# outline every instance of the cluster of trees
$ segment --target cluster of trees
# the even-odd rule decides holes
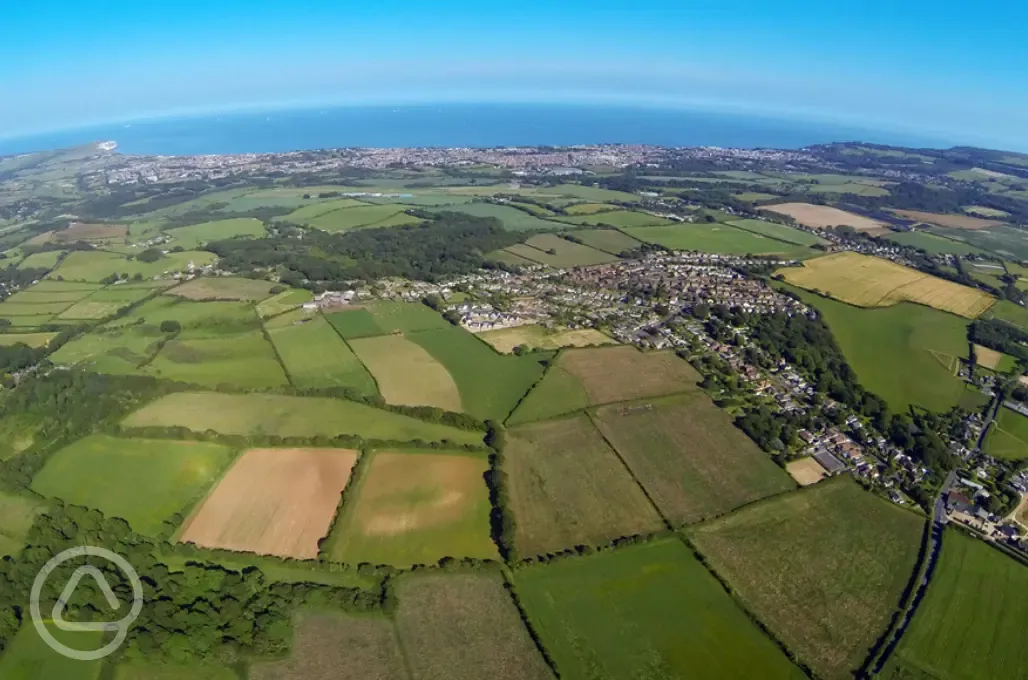
[[[508,562],[515,562],[519,559],[516,544],[516,522],[510,504],[508,474],[503,470],[505,463],[506,431],[502,424],[491,420],[486,422],[488,429],[484,442],[494,451],[490,456],[490,467],[485,476],[491,503],[490,522],[492,537],[498,548],[502,558]]]
[[[49,270],[44,268],[31,268],[19,269],[15,266],[0,268],[0,299],[5,298],[22,288],[27,286],[46,275]]]
[[[1028,361],[1028,332],[1010,323],[995,319],[978,319],[970,324],[968,335],[970,342],[990,348],[1016,357],[1024,361]]]

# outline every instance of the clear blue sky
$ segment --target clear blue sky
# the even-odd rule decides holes
[[[170,3],[115,0],[41,0],[2,3],[0,22],[0,137],[155,115],[294,104],[421,103],[448,101],[610,101],[673,106],[697,105],[928,133],[959,141],[1028,149],[1028,0],[648,0],[530,0],[512,1],[412,0],[176,0]]]

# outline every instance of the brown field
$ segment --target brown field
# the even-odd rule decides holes
[[[650,532],[662,528],[660,517],[618,458],[586,416],[582,414],[568,418],[540,422],[511,429],[508,433],[506,466],[509,477],[511,502],[517,523],[516,546],[525,557],[572,547],[579,544],[599,545],[621,536]]]
[[[840,226],[849,226],[859,231],[875,232],[884,229],[887,225],[876,220],[844,211],[830,206],[818,205],[803,203],[785,203],[775,205],[765,206],[765,209],[794,218],[798,223],[811,228],[822,228]]]
[[[806,457],[789,462],[786,466],[786,470],[793,478],[796,482],[802,486],[808,486],[817,483],[827,476],[826,470],[813,458]]]
[[[585,347],[596,345],[617,344],[615,340],[595,329],[563,329],[551,332],[539,326],[530,324],[511,328],[486,331],[476,334],[500,352],[511,354],[517,346],[524,345],[536,349],[559,349],[565,347]]]
[[[268,281],[230,277],[199,277],[185,283],[170,290],[166,294],[182,297],[192,300],[224,300],[259,301],[268,298],[270,289],[276,284]]]
[[[414,680],[552,680],[553,676],[527,631],[500,575],[492,573],[452,574],[412,575],[397,580],[396,593],[399,604],[396,616],[396,625]]]
[[[1023,527],[1028,528],[1028,493],[1022,493],[1020,502],[1013,512],[1011,514],[1009,518],[1022,525]]]
[[[994,303],[995,299],[982,291],[935,277],[884,259],[851,252],[840,252],[808,260],[800,267],[790,267],[777,270],[788,283],[810,290],[819,290],[847,303],[862,307],[886,307],[905,300],[969,318],[977,318]]]
[[[25,242],[25,245],[40,245],[49,243],[54,234],[54,231],[45,231],[36,235],[32,238]]]
[[[940,226],[958,229],[967,229],[971,230],[982,229],[1003,224],[1005,223],[1000,220],[983,219],[967,215],[953,214],[944,214],[906,210],[893,210],[896,214],[908,219],[926,222]]]
[[[86,241],[124,238],[128,232],[128,227],[124,225],[100,224],[73,223],[65,229],[54,233],[51,240],[55,242],[71,242],[81,240]]]
[[[420,405],[433,406],[455,412],[463,411],[461,397],[456,383],[445,367],[423,348],[401,334],[388,335],[348,340],[350,347],[375,379],[382,397],[390,404],[415,406]]]
[[[686,524],[720,515],[747,503],[796,488],[790,477],[733,424],[731,417],[716,407],[705,393],[698,392],[650,401],[596,408],[594,418],[598,428],[620,455],[666,518],[674,524]]]
[[[611,348],[572,350],[561,354],[557,364],[580,381],[588,396],[590,404],[601,404],[669,394],[694,388],[700,379],[699,375],[688,363],[671,352],[641,352],[632,346],[620,346]]]
[[[179,540],[206,547],[305,559],[317,558],[320,541],[327,533],[358,454],[351,449],[252,449],[245,452],[184,524]]]
[[[288,660],[252,664],[249,673],[250,680],[405,680],[409,678],[393,624],[387,617],[351,616],[340,613],[305,612],[296,616],[292,649]]]
[[[1004,353],[976,344],[975,346],[975,353],[977,360],[977,364],[989,369],[997,369],[1004,356]]]

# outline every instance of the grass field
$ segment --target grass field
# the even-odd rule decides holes
[[[478,573],[449,575],[439,574],[406,576],[396,581],[396,593],[399,604],[395,617],[397,628],[413,679],[421,680],[552,680],[552,673],[535,646],[499,574]]]
[[[1005,300],[1000,300],[985,313],[986,318],[996,319],[1007,322],[1028,330],[1028,310],[1019,305]]]
[[[642,678],[693,678],[715,679],[784,678],[799,680],[805,676],[746,615],[690,551],[677,538],[516,571],[515,589],[532,625],[553,658],[562,677],[631,680]]]
[[[376,395],[378,391],[374,380],[360,360],[323,317],[318,314],[312,317],[302,310],[296,310],[276,317],[266,322],[266,329],[278,355],[285,367],[292,384],[298,387],[349,387],[364,395]]]
[[[805,247],[791,243],[787,243],[745,230],[719,223],[697,223],[695,224],[679,224],[657,227],[640,227],[624,229],[628,234],[644,242],[654,243],[673,250],[705,252],[736,255],[778,255],[788,260],[809,255],[813,252]]]
[[[352,564],[365,562],[405,567],[415,564],[433,564],[443,557],[496,559],[499,555],[490,537],[490,501],[483,477],[489,466],[486,456],[420,452],[377,451],[370,454],[371,459],[357,485],[348,496],[342,515],[323,550],[329,559]]]
[[[187,250],[197,249],[209,242],[244,237],[260,238],[266,234],[266,229],[260,220],[253,218],[234,218],[169,229],[164,233],[173,239],[172,246],[181,246]]]
[[[134,326],[126,328],[100,329],[72,339],[51,355],[51,361],[57,366],[74,366],[99,373],[122,374],[134,373],[156,353],[161,334],[152,332],[146,328]]]
[[[747,231],[781,241],[803,246],[810,246],[827,243],[828,242],[812,233],[764,220],[746,219],[728,221],[728,225]]]
[[[880,677],[884,680],[985,680],[1023,677],[1028,666],[1028,647],[1024,643],[1024,633],[1028,620],[1028,567],[1020,564],[981,541],[949,529],[943,536],[940,558],[925,597],[918,609],[911,624]]]
[[[274,387],[288,384],[287,376],[277,358],[273,347],[258,330],[218,337],[192,338],[169,340],[146,368],[147,372],[164,379],[178,380],[203,385],[216,386],[224,383],[245,387]]]
[[[165,521],[177,513],[184,511],[197,495],[206,490],[231,458],[231,450],[213,443],[119,438],[97,434],[75,442],[54,454],[32,481],[32,489],[43,496],[60,498],[66,502],[96,508],[109,516],[124,518],[137,532],[153,534],[160,532]]]
[[[749,610],[804,663],[825,679],[848,678],[863,662],[873,644],[884,631],[914,570],[925,519],[866,492],[850,479],[841,477],[746,507],[727,516],[700,525],[691,532],[692,539],[713,569],[724,579]]]
[[[939,412],[947,410],[958,403],[963,392],[963,381],[955,376],[956,359],[967,354],[967,323],[961,318],[918,305],[902,303],[887,308],[865,309],[815,295],[806,291],[792,288],[805,302],[818,309],[850,365],[865,388],[885,399],[893,412],[906,412],[912,404]]]
[[[996,226],[987,228],[970,230],[964,229],[931,228],[933,233],[955,240],[963,241],[975,247],[1009,258],[1019,260],[1028,260],[1028,234],[1025,230],[1007,226]],[[1025,198],[1028,198],[1028,192],[1025,192]]]
[[[206,547],[311,560],[318,556],[319,541],[327,534],[340,499],[358,455],[356,451],[341,449],[250,449],[242,455],[182,527],[178,540]]]
[[[621,231],[610,229],[586,229],[568,233],[583,242],[587,246],[609,253],[617,255],[625,251],[630,251],[640,247],[642,243]]]
[[[102,241],[122,239],[126,236],[128,230],[125,225],[94,223],[94,224],[74,222],[64,229],[54,232],[51,241],[69,243],[77,241]]]
[[[581,214],[568,217],[560,217],[561,221],[572,224],[582,225],[605,226],[619,228],[669,225],[671,222],[665,218],[639,211],[632,211],[619,209],[615,211],[586,214]]]
[[[616,450],[665,517],[675,524],[691,523],[719,515],[752,501],[794,489],[795,485],[788,475],[734,425],[730,416],[715,406],[704,392],[697,391],[689,394],[649,401],[596,408],[594,419],[599,429]]]
[[[137,259],[129,260],[121,255],[104,251],[78,251],[70,253],[59,266],[48,274],[49,278],[63,277],[67,281],[98,282],[114,273],[131,277],[138,273],[145,279],[160,275],[186,271],[189,261],[198,266],[213,263],[217,259],[213,253],[200,251],[186,251],[175,253],[170,253],[151,263],[146,263]]]
[[[798,223],[811,228],[822,228],[838,226],[849,226],[860,231],[876,231],[882,229],[885,225],[878,221],[829,206],[800,203],[785,203],[765,206],[766,210],[791,217]]]
[[[354,339],[349,341],[355,355],[375,378],[379,391],[388,404],[433,406],[455,412],[462,411],[461,396],[456,383],[446,368],[422,347],[401,334]]]
[[[182,426],[201,433],[209,429],[226,434],[250,435],[260,433],[272,435],[309,437],[323,435],[331,437],[342,434],[356,435],[368,439],[411,441],[418,439],[429,441],[449,440],[459,444],[481,444],[482,433],[422,421],[349,401],[314,397],[297,397],[269,394],[227,394],[211,392],[187,392],[168,395],[131,414],[123,423],[127,427],[159,426],[164,427]]]
[[[942,227],[973,230],[986,228],[1003,224],[1002,220],[990,220],[959,214],[945,214],[906,210],[894,210],[895,213],[907,219],[930,223]]]
[[[486,259],[514,266],[539,266],[539,263],[536,262],[506,250],[496,250],[486,254]]]
[[[38,333],[0,333],[0,346],[9,346],[20,343],[35,348],[46,346],[58,334],[54,332],[40,332]]]
[[[28,496],[16,495],[8,493],[0,493],[0,558],[7,556],[16,556],[24,546],[24,541],[36,517],[46,507],[38,499]]]
[[[271,288],[276,285],[272,282],[260,280],[231,277],[200,277],[187,282],[170,290],[165,293],[193,300],[220,300],[259,301],[269,297]]]
[[[123,663],[114,668],[111,680],[243,680],[236,670],[216,663],[198,663],[191,665],[187,665],[131,663]]]
[[[330,313],[324,316],[340,336],[348,340],[366,337],[370,337],[384,334],[385,332],[376,322],[374,317],[365,307]]]
[[[34,253],[27,256],[17,265],[17,269],[51,269],[56,266],[61,257],[65,253],[62,251],[43,251],[45,252]]]
[[[415,224],[422,221],[409,215],[403,215],[401,221],[391,220],[410,206],[395,204],[384,204],[382,205],[365,205],[337,210],[323,214],[308,221],[309,226],[329,232],[345,231],[363,227],[388,226],[398,226],[402,224]],[[391,221],[386,225],[387,219]]]
[[[969,318],[977,318],[995,302],[995,298],[979,290],[934,277],[884,259],[851,252],[840,252],[806,261],[801,267],[784,268],[778,271],[789,283],[810,290],[820,290],[840,300],[861,307],[885,307],[904,301],[913,302]]]
[[[420,303],[412,303],[388,301],[380,301],[364,305],[364,309],[371,315],[375,327],[378,331],[366,335],[393,333],[397,332],[408,333],[418,331],[435,329],[452,328],[450,324],[443,319],[439,313]],[[352,320],[347,316],[340,324],[345,328],[355,322],[363,327],[367,327],[366,320]],[[348,332],[341,332],[342,336],[348,339],[353,336]]]
[[[367,204],[352,198],[340,198],[331,200],[321,201],[314,203],[307,203],[300,207],[296,210],[278,219],[282,221],[291,222],[297,224],[308,224],[314,219],[320,216],[337,210],[363,206]]]
[[[1011,370],[1016,365],[1017,358],[977,344],[974,347],[978,365],[995,371],[1005,373]]]
[[[565,347],[584,347],[596,345],[617,344],[615,340],[595,329],[580,329],[574,330],[566,328],[552,330],[538,325],[530,324],[508,328],[483,332],[476,334],[499,352],[512,353],[517,346],[525,346],[535,349],[559,349]]]
[[[519,552],[526,557],[572,547],[576,545],[601,545],[621,536],[655,531],[663,527],[659,516],[619,459],[585,415],[580,414],[569,418],[540,422],[513,428],[509,431],[506,460],[512,508],[517,521],[516,541]]]
[[[154,290],[146,288],[128,288],[123,285],[116,288],[106,288],[96,292],[78,301],[58,315],[57,319],[86,320],[102,319],[116,313],[121,309],[152,294]]]
[[[554,221],[544,219],[513,207],[488,203],[474,202],[455,206],[448,206],[440,208],[432,208],[432,212],[444,212],[448,211],[459,212],[479,217],[498,219],[506,230],[513,231],[556,230],[566,228],[566,226]]]
[[[277,294],[258,303],[256,307],[258,314],[261,318],[267,318],[292,310],[313,299],[313,292],[303,289],[292,289]]]
[[[1028,418],[1008,408],[1000,408],[996,421],[988,433],[984,448],[985,452],[997,458],[1013,460],[1028,459]]]
[[[986,251],[963,242],[942,237],[923,230],[918,231],[896,232],[890,232],[887,239],[908,246],[922,249],[931,254],[954,254],[958,255],[981,254]]]
[[[603,203],[578,203],[566,207],[565,210],[569,215],[590,215],[598,213],[614,211],[620,209],[619,206]]]
[[[5,680],[99,680],[103,661],[81,661],[70,659],[52,649],[39,635],[31,621],[27,619],[0,659],[0,676]],[[104,645],[103,631],[64,631],[46,621],[47,628],[53,637],[69,648],[87,651],[97,650]]]
[[[554,234],[540,234],[530,238],[524,243],[508,247],[506,251],[538,263],[560,268],[601,264],[615,261],[617,256],[583,245],[566,240]]]

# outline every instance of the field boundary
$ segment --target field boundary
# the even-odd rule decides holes
[[[298,387],[294,381],[293,377],[290,373],[277,347],[273,341],[263,319],[261,319],[260,327],[263,338],[271,347],[277,362],[281,367],[289,385],[294,388]],[[252,305],[254,313],[260,319],[256,309],[256,304]]]
[[[318,544],[318,553],[315,559],[319,562],[335,562],[335,560],[330,560],[325,548],[331,543],[334,535],[337,531],[344,513],[353,504],[348,501],[351,497],[359,492],[359,488],[362,483],[373,452],[370,447],[363,445],[358,449],[358,455],[346,484],[341,492],[337,507],[327,531]]]
[[[319,309],[319,314],[343,343],[370,377],[375,387],[376,394],[381,396],[381,387],[378,380],[372,372],[361,359],[359,355],[354,350],[348,341],[329,319],[322,314]],[[366,337],[381,337],[377,335],[373,336],[363,336]],[[361,339],[359,338],[351,338],[354,339]]]
[[[541,638],[533,626],[531,620],[521,602],[515,585],[512,580],[509,568],[501,568],[501,573],[504,583],[504,587],[511,599],[525,628],[544,661],[550,669],[556,679],[561,680],[561,676],[557,663],[543,643]]]
[[[241,459],[246,447],[240,448],[232,447],[233,453],[231,458],[217,476],[211,486],[191,502],[189,506],[189,511],[178,526],[168,537],[168,542],[174,544],[179,543],[181,537],[218,486]],[[203,549],[197,544],[187,543],[197,549]],[[122,436],[116,432],[112,436]],[[178,441],[190,441],[188,440],[174,440]]]

